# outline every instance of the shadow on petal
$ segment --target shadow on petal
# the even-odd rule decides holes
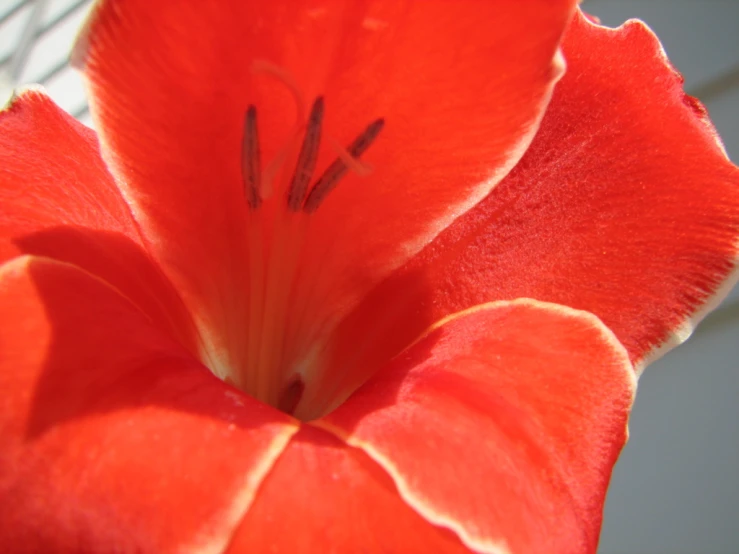
[[[197,355],[199,338],[194,324],[180,296],[154,259],[139,245],[124,235],[119,233],[66,226],[60,226],[25,236],[15,240],[15,245],[25,254],[49,258],[74,265],[107,283],[130,301],[152,321],[153,325],[176,340],[193,355]]]
[[[288,418],[219,380],[196,358],[197,338],[190,318],[176,292],[147,253],[130,240],[120,235],[69,228],[58,228],[22,238],[17,244],[32,257],[27,270],[33,283],[17,290],[7,290],[8,323],[17,317],[19,328],[7,327],[2,334],[11,346],[7,359],[18,373],[7,385],[20,394],[33,393],[26,423],[26,435],[31,439],[71,420],[105,412],[145,410],[151,406],[166,406],[232,422],[238,425],[259,425],[270,420]]]
[[[423,270],[394,273],[370,291],[352,311],[334,328],[324,353],[325,369],[318,384],[322,398],[329,398],[330,408],[324,409],[322,413],[330,412],[390,361],[410,346],[423,330],[419,331],[408,327],[414,320],[426,321],[430,318],[432,293]],[[312,413],[302,419],[313,419],[317,413]]]
[[[147,315],[110,285],[73,265],[47,258],[23,255],[0,267],[0,352],[0,388],[4,393],[0,408],[0,542],[11,551],[58,552],[123,552],[222,551],[268,470],[299,426],[295,420],[223,383]]]

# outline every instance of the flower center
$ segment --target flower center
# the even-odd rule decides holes
[[[320,370],[319,364],[311,354],[310,336],[306,337],[305,304],[306,290],[296,293],[305,277],[299,270],[300,249],[311,217],[347,173],[353,169],[361,170],[359,159],[377,138],[384,125],[382,117],[370,123],[318,177],[314,179],[321,140],[325,105],[323,97],[318,97],[313,103],[307,122],[293,172],[284,176],[281,199],[284,204],[270,206],[268,201],[276,175],[290,151],[278,154],[276,162],[263,169],[258,130],[258,112],[254,105],[249,105],[244,118],[241,157],[241,169],[248,214],[249,252],[249,284],[243,361],[230,371],[227,380],[245,392],[285,412],[293,414],[302,400],[303,392]]]

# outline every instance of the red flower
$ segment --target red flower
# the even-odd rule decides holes
[[[739,234],[739,173],[727,159],[701,105],[684,94],[655,37],[638,21],[610,31],[575,15],[563,41],[567,73],[559,49],[575,0],[227,2],[108,0],[98,5],[75,51],[89,84],[99,137],[63,113],[42,92],[22,92],[0,116],[0,311],[0,544],[8,551],[69,552],[595,552],[610,471],[623,444],[638,370],[665,347],[679,343],[732,280]]]

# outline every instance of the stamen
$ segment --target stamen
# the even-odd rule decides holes
[[[317,181],[310,192],[303,206],[303,210],[309,214],[315,212],[325,198],[336,186],[341,179],[348,171],[349,167],[343,159],[339,157],[330,165]],[[354,158],[358,158],[368,149],[378,136],[384,125],[384,119],[380,118],[369,125],[361,135],[360,135],[348,146],[347,151],[350,156]]]
[[[288,208],[292,211],[299,211],[303,203],[308,185],[315,169],[321,137],[321,132],[324,109],[324,102],[323,97],[318,97],[315,101],[311,110],[303,142],[294,174],[288,189]]]
[[[257,209],[261,204],[260,188],[261,184],[260,180],[261,172],[259,140],[258,139],[256,107],[250,104],[245,115],[242,142],[241,165],[242,179],[248,204],[251,209]]]
[[[318,330],[323,330],[322,325],[305,325],[306,315],[310,316],[315,299],[324,296],[296,292],[295,281],[302,278],[303,244],[311,219],[295,212],[313,213],[347,172],[368,173],[372,168],[359,159],[377,138],[384,125],[384,119],[376,119],[345,149],[333,143],[339,156],[318,179],[314,179],[322,137],[325,106],[323,97],[319,96],[313,103],[307,118],[298,118],[298,124],[284,146],[272,155],[273,161],[263,168],[258,125],[256,105],[249,104],[244,114],[241,153],[241,170],[244,193],[251,215],[247,214],[248,251],[248,289],[235,310],[244,314],[238,328],[239,336],[244,332],[235,362],[234,375],[225,377],[236,386],[288,414],[313,413],[318,400],[311,384],[320,370],[320,361],[313,352]],[[288,209],[268,209],[268,214],[256,211],[263,205],[268,207],[272,179],[277,190],[284,194]],[[292,176],[285,162],[296,158]],[[309,285],[320,292],[320,283],[309,281]],[[295,373],[295,367],[300,367],[301,374]]]

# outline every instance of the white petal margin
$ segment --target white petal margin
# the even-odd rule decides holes
[[[363,451],[381,467],[386,471],[395,484],[402,499],[420,515],[432,524],[450,529],[456,534],[465,546],[480,554],[525,554],[511,552],[504,538],[493,540],[468,529],[464,523],[434,507],[433,502],[425,498],[422,492],[413,489],[390,457],[382,453],[371,444],[356,437],[340,428],[321,420],[317,420],[309,423],[332,434],[348,444]],[[586,322],[599,332],[604,344],[611,348],[616,357],[620,359],[630,396],[629,412],[636,394],[638,380],[627,351],[611,330],[593,313],[558,304],[540,301],[528,298],[521,298],[509,301],[499,301],[478,305],[450,315],[440,320],[427,329],[409,348],[438,328],[455,319],[480,310],[518,306],[526,306]],[[628,441],[628,416],[624,432]]]
[[[298,431],[300,427],[297,423],[293,426],[285,428],[281,434],[275,437],[270,446],[263,454],[259,463],[254,466],[246,475],[242,486],[236,493],[232,503],[221,515],[224,532],[219,536],[214,537],[204,533],[195,537],[191,544],[185,544],[178,550],[183,554],[221,554],[226,551],[233,538],[235,532],[253,504],[257,493],[262,483],[286,448],[292,438]]]
[[[0,113],[10,110],[19,99],[24,96],[36,94],[41,95],[45,97],[50,98],[48,93],[42,84],[28,84],[14,89],[10,92],[10,96],[7,98],[7,102],[0,107]],[[0,86],[2,86],[1,81]],[[2,101],[1,96],[0,101]]]
[[[641,359],[635,363],[636,378],[640,378],[646,367],[663,356],[674,348],[688,340],[700,322],[723,302],[739,281],[739,236],[735,243],[734,249],[733,270],[719,286],[716,290],[700,307],[671,330],[663,342],[653,348]]]

